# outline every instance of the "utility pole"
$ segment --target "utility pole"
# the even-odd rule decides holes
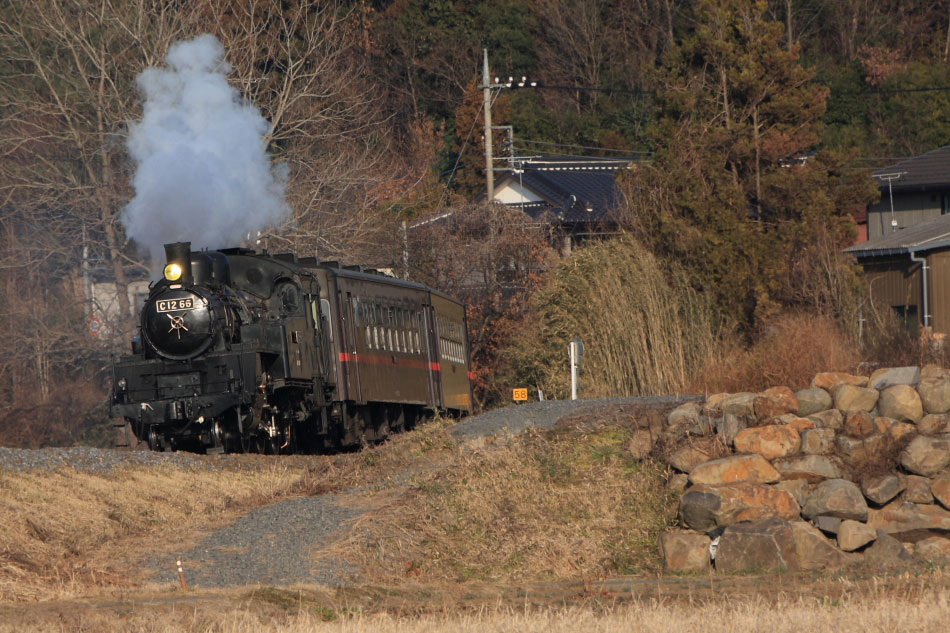
[[[83,283],[84,307],[85,316],[89,318],[93,316],[92,311],[92,287],[90,271],[89,254],[89,249],[87,241],[85,222],[82,222],[82,260],[81,267]]]
[[[487,201],[489,204],[493,201],[494,195],[492,141],[491,106],[491,82],[489,73],[488,56],[487,47],[483,51],[483,95],[484,125],[485,154],[486,164],[486,185]]]

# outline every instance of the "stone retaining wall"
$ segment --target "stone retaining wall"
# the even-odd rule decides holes
[[[950,370],[929,366],[882,369],[868,377],[839,373],[816,374],[811,387],[794,393],[786,387],[775,387],[760,393],[716,394],[699,403],[687,403],[670,412],[664,425],[637,430],[629,447],[636,455],[660,454],[675,472],[669,483],[682,493],[679,503],[679,529],[661,534],[660,549],[667,569],[674,572],[808,570],[865,563],[878,567],[907,564],[917,558],[933,562],[950,561]]]

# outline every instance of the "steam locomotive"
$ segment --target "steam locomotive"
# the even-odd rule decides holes
[[[464,305],[434,289],[369,270],[285,254],[268,254],[242,248],[192,252],[189,241],[164,245],[167,263],[162,278],[152,284],[141,313],[140,333],[132,340],[132,353],[113,362],[112,417],[125,419],[134,435],[154,450],[187,450],[210,453],[251,451],[273,453],[334,450],[380,440],[392,432],[407,428],[437,409],[458,416],[472,411],[471,376]]]

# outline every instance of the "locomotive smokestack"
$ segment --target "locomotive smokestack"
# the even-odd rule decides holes
[[[167,280],[174,282],[193,283],[191,260],[191,242],[177,242],[164,245],[167,265],[164,270],[164,275]]]

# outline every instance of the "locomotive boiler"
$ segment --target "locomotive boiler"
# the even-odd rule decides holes
[[[337,449],[379,440],[439,410],[456,416],[471,412],[471,378],[464,306],[453,298],[418,283],[396,279],[371,270],[287,254],[268,254],[242,248],[192,252],[188,241],[165,245],[167,263],[161,279],[153,283],[142,310],[138,335],[132,340],[132,353],[113,362],[112,417],[125,418],[133,434],[154,450],[189,450],[209,453],[255,451],[273,453]]]

